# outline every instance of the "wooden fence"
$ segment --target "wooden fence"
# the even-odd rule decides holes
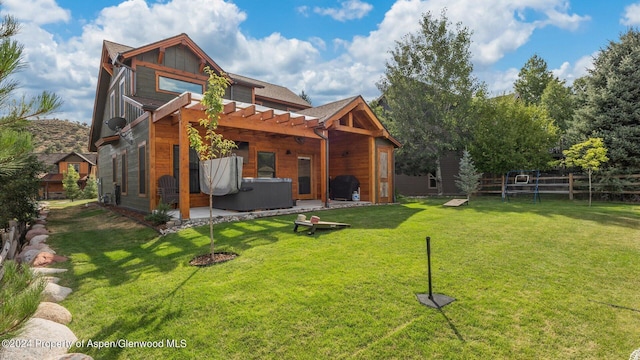
[[[538,179],[538,194],[554,194],[567,195],[569,199],[574,199],[575,194],[589,194],[588,180],[588,176],[584,175],[575,175],[571,173],[565,176],[553,175],[541,175]],[[640,196],[640,174],[626,175],[618,175],[610,176],[605,178],[598,174],[592,176],[592,190],[593,194],[602,196],[631,195]],[[500,177],[484,177],[481,181],[481,188],[478,194],[503,194],[505,191],[504,175]],[[533,184],[515,185],[519,192],[528,192],[533,193]],[[530,183],[534,181],[533,178]]]
[[[4,262],[8,259],[13,259],[16,254],[20,240],[21,234],[21,228],[24,228],[24,226],[20,226],[17,222],[11,221],[9,225],[9,230],[1,234],[2,245],[2,249],[0,252],[0,281],[3,277],[4,273]]]

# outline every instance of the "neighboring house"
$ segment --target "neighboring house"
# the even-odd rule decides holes
[[[40,185],[39,196],[43,199],[58,199],[65,198],[63,186],[63,178],[69,166],[73,166],[75,170],[80,176],[78,183],[81,189],[83,189],[89,176],[96,176],[96,164],[97,154],[93,153],[83,153],[72,152],[70,153],[58,153],[46,154],[42,153],[37,155],[39,161],[41,161],[46,167],[45,171],[40,178]]]
[[[400,194],[406,196],[417,196],[438,195],[437,177],[435,171],[426,175],[414,176],[403,174],[396,174],[396,191]],[[449,151],[441,158],[440,167],[442,182],[442,195],[464,195],[455,183],[456,178],[459,174],[459,164],[461,157],[460,152]]]
[[[343,175],[354,175],[360,183],[360,200],[375,203],[394,202],[394,149],[401,145],[390,135],[360,95],[313,108],[289,89],[235,74],[226,73],[185,34],[135,48],[104,40],[88,149],[98,152],[99,195],[121,206],[145,212],[155,209],[160,200],[158,182],[162,175],[172,175],[179,184],[179,210],[182,218],[190,218],[190,207],[208,206],[208,196],[200,192],[198,179],[199,163],[195,152],[188,146],[187,123],[197,126],[198,120],[206,116],[200,102],[208,78],[203,70],[207,66],[228,78],[230,85],[227,89],[218,132],[238,145],[236,154],[243,158],[243,177],[266,177],[291,179],[291,202],[300,199],[316,199],[328,203],[330,179]]]

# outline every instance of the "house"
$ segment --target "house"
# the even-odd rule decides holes
[[[65,198],[63,186],[63,178],[69,166],[73,166],[75,170],[80,176],[78,183],[81,189],[83,189],[89,176],[96,176],[96,162],[97,154],[93,153],[85,153],[71,152],[65,153],[37,154],[37,159],[45,165],[46,172],[41,175],[39,195],[41,199],[56,199]]]
[[[205,66],[226,77],[230,84],[224,97],[224,107],[217,132],[237,143],[236,156],[242,157],[242,178],[265,178],[286,180],[290,185],[289,205],[296,200],[313,199],[329,204],[331,180],[343,175],[350,175],[358,179],[360,200],[375,203],[394,202],[394,149],[400,146],[384,127],[360,95],[314,108],[287,88],[224,71],[185,33],[137,48],[104,41],[103,45],[88,150],[98,152],[98,190],[101,197],[118,205],[143,212],[153,211],[160,201],[158,181],[163,174],[173,176],[178,184],[180,216],[184,219],[190,218],[190,208],[208,206],[208,195],[202,193],[199,184],[199,162],[196,153],[189,147],[187,124],[198,126],[198,120],[206,116],[200,102],[208,77],[205,72]]]

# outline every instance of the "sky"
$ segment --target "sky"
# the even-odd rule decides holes
[[[20,95],[33,96],[45,90],[59,94],[65,105],[51,117],[89,124],[92,116],[103,39],[137,48],[182,33],[188,34],[223,70],[288,87],[296,93],[306,92],[315,106],[361,94],[367,102],[381,95],[375,84],[382,79],[389,52],[404,35],[418,31],[420,18],[428,11],[437,18],[444,10],[451,23],[460,23],[473,32],[471,50],[475,76],[486,84],[492,94],[499,95],[510,92],[519,71],[530,57],[536,54],[545,60],[553,73],[568,84],[587,73],[596,55],[611,41],[618,41],[621,34],[640,25],[640,0],[336,0],[279,0],[275,1],[244,0],[1,0],[0,14],[14,16],[21,23],[21,32],[14,38],[23,45],[26,67],[14,77],[21,84]]]

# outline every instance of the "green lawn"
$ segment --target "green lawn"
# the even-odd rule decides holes
[[[75,316],[70,327],[86,347],[72,349],[100,359],[251,359],[425,359],[626,359],[640,345],[640,205],[576,202],[549,200],[536,204],[523,200],[504,203],[496,198],[482,198],[460,208],[443,208],[444,198],[396,205],[363,207],[316,212],[323,220],[351,223],[351,229],[318,232],[313,236],[292,232],[294,215],[216,225],[217,250],[235,251],[241,256],[229,262],[206,268],[189,267],[188,260],[209,250],[208,227],[185,230],[165,237],[97,207],[54,207],[49,218],[50,245],[61,254],[71,257],[61,283],[75,290],[62,304]],[[428,292],[425,237],[431,236],[434,291],[457,299],[439,311],[418,303],[415,294]],[[89,340],[95,343],[120,340],[162,342],[164,348],[87,348]],[[173,340],[184,348],[168,347]]]

